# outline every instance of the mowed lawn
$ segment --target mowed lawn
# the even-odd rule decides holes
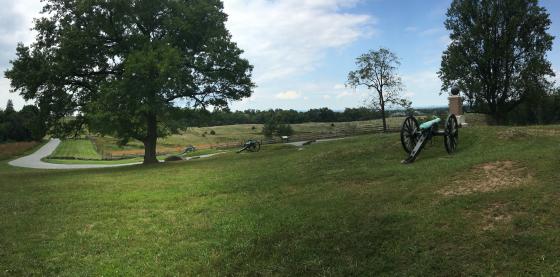
[[[4,163],[0,165],[0,272],[4,275],[118,276],[191,275],[331,275],[446,276],[469,275],[557,275],[560,270],[560,175],[558,170],[560,151],[559,126],[543,128],[476,127],[461,130],[459,152],[451,156],[446,155],[441,138],[436,138],[413,165],[401,165],[404,154],[397,134],[370,135],[308,146],[302,150],[286,146],[265,146],[259,153],[225,154],[213,158],[149,166],[71,171],[46,171],[12,168]]]
[[[86,139],[64,139],[56,149],[49,157],[56,158],[69,158],[89,160],[100,160],[101,158],[100,154],[96,152],[95,148],[93,144],[90,140]]]

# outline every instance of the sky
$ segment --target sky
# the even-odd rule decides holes
[[[405,86],[404,95],[411,99],[414,107],[427,107],[447,105],[447,94],[440,95],[441,83],[437,76],[442,54],[449,42],[448,33],[444,27],[445,14],[451,0],[224,0],[224,9],[229,17],[226,26],[241,49],[245,51],[243,55],[254,66],[253,79],[257,86],[250,98],[229,104],[233,110],[281,108],[286,109],[306,110],[312,108],[328,107],[335,110],[365,105],[371,92],[363,88],[354,89],[345,87],[348,73],[355,69],[355,59],[361,54],[384,47],[394,52],[400,59],[399,73]],[[9,61],[15,58],[15,49],[18,42],[28,44],[33,41],[32,20],[38,16],[42,5],[39,0],[0,0],[0,73],[11,67]],[[547,54],[555,72],[560,75],[560,0],[541,0],[540,4],[548,10],[552,23],[549,33],[556,37],[552,51]],[[17,109],[26,103],[19,95],[10,92],[9,81],[0,75],[0,107],[4,106],[8,99],[12,99]],[[556,78],[560,84],[560,76]]]

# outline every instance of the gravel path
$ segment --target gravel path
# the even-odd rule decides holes
[[[84,164],[56,164],[43,162],[42,159],[48,156],[53,153],[60,143],[60,139],[51,139],[50,141],[34,153],[29,155],[9,162],[9,164],[13,166],[20,167],[39,169],[75,169],[98,168],[118,167],[139,164],[141,163],[119,164],[114,165]]]
[[[141,164],[141,162],[122,164],[100,165],[102,164],[57,164],[44,162],[40,160],[52,154],[61,142],[60,139],[51,139],[50,141],[34,153],[30,155],[12,161],[8,163],[13,166],[37,169],[78,169],[99,168],[120,167],[125,166],[136,165]],[[189,160],[203,158],[208,158],[216,155],[223,154],[223,151],[218,153],[210,154],[186,158],[185,160]]]
[[[307,144],[314,143],[318,143],[332,141],[341,140],[345,138],[334,138],[332,139],[321,139],[314,141],[305,141],[293,142],[285,143],[291,145],[298,147],[301,147]]]
[[[34,153],[29,155],[9,162],[9,164],[13,166],[37,169],[77,169],[100,168],[120,167],[141,164],[141,162],[124,164],[105,165],[95,164],[56,164],[44,162],[41,160],[53,153],[60,143],[60,139],[51,139],[50,141]],[[206,158],[221,154],[224,152],[217,153],[186,158],[185,160],[189,160],[201,158]],[[301,147],[310,141],[301,141],[299,142],[291,142],[286,144],[292,145],[297,147]],[[345,138],[336,138],[334,139],[323,139],[312,142],[317,143],[338,140]]]

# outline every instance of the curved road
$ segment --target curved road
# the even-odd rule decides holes
[[[34,153],[9,162],[10,165],[20,167],[38,169],[77,169],[100,168],[119,167],[142,164],[141,162],[133,163],[108,165],[94,164],[58,164],[43,162],[42,159],[51,155],[61,142],[60,139],[51,139],[50,141]],[[189,160],[201,158],[206,158],[225,153],[223,152],[219,152],[217,153],[204,155],[186,158],[185,160]],[[298,142],[286,143],[301,148],[307,141],[302,141]],[[344,138],[336,138],[334,139],[325,139],[314,141],[318,143],[342,139]]]
[[[42,159],[50,155],[57,148],[60,143],[60,139],[51,139],[50,141],[34,153],[29,155],[9,162],[9,164],[13,166],[20,167],[39,169],[74,169],[97,168],[118,167],[139,164],[139,163],[122,164],[110,165],[88,164],[56,164],[43,162]]]

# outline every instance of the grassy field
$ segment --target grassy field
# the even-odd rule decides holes
[[[31,151],[32,151],[42,143],[38,142],[32,141],[34,142],[24,142],[4,143],[0,143],[0,161],[14,158],[15,157],[23,155]]]
[[[230,143],[240,143],[249,139],[265,139],[261,132],[263,126],[260,124],[239,124],[237,125],[232,125],[208,127],[194,127],[180,133],[164,138],[158,139],[158,152],[167,153],[180,153],[187,145],[194,145],[200,148],[205,148],[211,145]],[[354,130],[366,127],[377,126],[382,126],[382,120],[370,120],[365,121],[326,123],[318,123],[314,122],[291,125],[294,131],[294,135],[308,134],[310,133],[317,134],[334,133],[343,131]],[[143,154],[143,144],[139,141],[132,140],[129,144],[123,147],[117,146],[116,139],[106,137],[98,138],[98,148],[105,152],[110,153],[114,156],[127,155],[138,155]],[[477,126],[486,125],[487,117],[480,114],[466,114],[467,120],[471,125]],[[387,123],[390,128],[399,128],[405,118],[399,117],[391,117],[387,119]],[[417,119],[430,118],[428,115]]]
[[[522,128],[478,127],[462,129],[459,152],[449,157],[445,152],[441,138],[436,138],[413,165],[399,164],[404,157],[397,134],[369,135],[308,146],[302,150],[282,145],[266,146],[259,153],[226,154],[213,158],[167,164],[121,168],[67,171],[49,171],[18,169],[0,163],[0,272],[5,275],[133,275],[391,275],[434,276],[481,275],[556,275],[560,270],[560,176],[558,168],[560,126]]]
[[[194,145],[200,148],[205,148],[212,145],[231,143],[240,143],[249,139],[264,139],[262,132],[262,124],[240,124],[236,125],[232,125],[208,127],[195,127],[187,129],[179,134],[175,134],[158,140],[158,152],[167,153],[180,153],[187,145]],[[291,124],[295,135],[302,134],[313,133],[317,134],[337,132],[370,126],[381,126],[381,120],[372,120],[368,121],[343,122],[335,123],[317,123],[313,122],[309,123],[295,124]],[[143,144],[139,141],[133,140],[123,147],[117,146],[117,140],[109,137],[96,138],[98,148],[107,153],[111,153],[113,156],[130,155],[138,155],[143,154]],[[403,118],[397,117],[387,118],[388,125],[393,127],[402,125]]]

